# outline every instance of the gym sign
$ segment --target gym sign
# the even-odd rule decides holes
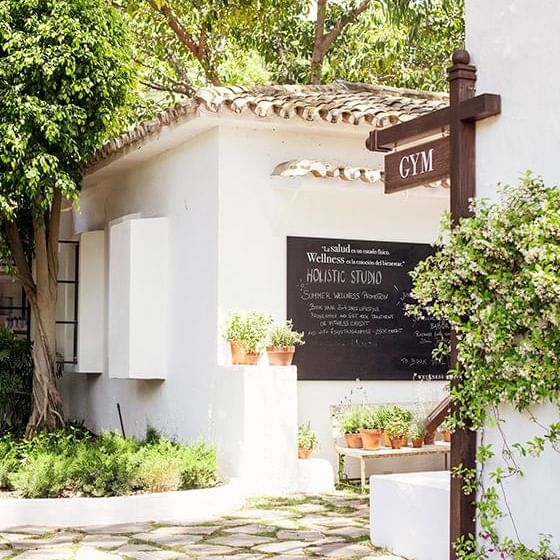
[[[444,137],[439,139],[389,154],[385,156],[385,169],[384,178],[386,194],[393,193],[447,178],[450,172],[449,155],[449,137]]]

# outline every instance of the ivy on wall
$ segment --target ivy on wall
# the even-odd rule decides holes
[[[435,254],[419,264],[413,274],[413,296],[417,303],[409,308],[416,318],[428,314],[435,318],[449,321],[457,336],[458,368],[450,373],[453,378],[460,375],[461,383],[452,388],[452,398],[456,406],[451,427],[469,427],[480,432],[476,471],[460,467],[452,474],[462,477],[465,493],[476,495],[478,538],[471,536],[455,544],[460,559],[467,560],[494,558],[520,560],[547,560],[559,557],[552,551],[551,536],[539,535],[537,547],[523,544],[518,537],[513,513],[509,510],[504,484],[506,478],[524,475],[519,463],[521,457],[540,457],[547,448],[560,452],[560,422],[542,426],[531,411],[534,405],[553,402],[558,406],[560,391],[560,188],[546,185],[528,171],[515,186],[499,186],[500,201],[495,203],[479,199],[473,203],[474,216],[462,220],[452,228],[450,217],[446,216]],[[525,414],[535,427],[535,437],[527,441],[507,442],[498,407],[508,403],[517,411]],[[489,426],[495,427],[503,440],[498,450],[484,441],[484,429]],[[516,538],[501,536],[497,528],[497,521],[506,516],[510,518]],[[437,356],[449,350],[442,346],[435,351]]]

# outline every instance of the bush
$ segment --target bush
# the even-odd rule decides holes
[[[350,408],[343,412],[339,419],[339,425],[342,433],[358,433],[363,426],[363,411],[359,408]]]
[[[49,434],[39,433],[31,440],[24,439],[18,440],[9,435],[0,438],[0,488],[16,490],[22,497],[54,497],[75,495],[102,496],[126,495],[136,490],[154,492],[207,487],[216,485],[216,455],[214,450],[203,443],[186,446],[161,437],[155,430],[149,429],[145,440],[141,442],[133,438],[126,439],[113,432],[107,432],[98,437],[79,426],[71,426]]]
[[[53,452],[47,453],[43,452],[28,457],[25,463],[16,471],[9,476],[9,480],[13,489],[17,491],[22,497],[31,498],[58,497],[62,495],[69,482],[69,461],[68,457]]]
[[[7,432],[8,430],[17,431],[25,427],[31,411],[31,401],[33,366],[31,353],[33,345],[27,341],[18,339],[10,329],[2,326],[0,330],[0,434]]]
[[[131,491],[138,467],[138,460],[136,453],[140,447],[135,439],[125,439],[112,432],[106,432],[96,440],[92,442],[87,440],[80,442],[76,448],[71,467],[74,491],[87,495],[96,496],[113,496],[126,494]]]

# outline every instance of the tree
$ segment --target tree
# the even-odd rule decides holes
[[[26,432],[31,436],[38,430],[55,428],[64,424],[59,393],[56,384],[56,315],[59,231],[62,200],[76,201],[85,164],[99,145],[112,131],[134,87],[135,71],[127,28],[120,14],[104,0],[0,0],[0,158],[0,248],[8,269],[24,287],[32,311],[33,357],[34,367],[32,409]]]
[[[118,0],[122,8],[127,10],[137,39],[137,57],[144,65],[144,84],[149,90],[191,96],[200,85],[244,84],[268,82],[317,84],[337,78],[439,89],[446,88],[446,69],[451,53],[463,44],[463,0],[231,0],[227,2],[219,0]]]

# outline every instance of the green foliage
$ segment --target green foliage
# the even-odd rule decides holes
[[[236,0],[225,3],[215,0],[204,2],[169,0],[156,2],[158,10],[147,1],[119,0],[122,9],[130,19],[135,38],[136,58],[142,61],[144,96],[151,104],[155,99],[167,105],[178,96],[190,96],[200,87],[210,84],[308,83],[316,33],[316,3],[306,0],[261,0],[254,2]],[[327,49],[322,75],[323,83],[339,79],[442,91],[447,89],[447,70],[452,52],[464,44],[463,0],[421,0],[413,2],[406,0],[371,0],[366,10],[356,18],[351,13],[358,3],[354,0],[331,1],[326,6],[325,34],[342,23],[343,30]],[[186,32],[180,37],[171,27],[161,8]]]
[[[259,313],[253,311],[245,314],[239,313],[232,313],[226,325],[225,339],[229,341],[236,341],[242,343],[246,351],[251,353],[260,352],[264,349],[270,328],[273,322],[272,317],[268,314]]]
[[[293,323],[291,319],[282,323],[274,324],[269,335],[271,345],[277,347],[285,347],[299,345],[304,345],[304,333],[295,331],[293,328]]]
[[[33,369],[31,350],[32,346],[30,342],[18,339],[10,329],[2,326],[0,330],[0,435],[8,430],[17,431],[24,428],[31,411],[31,400]]]
[[[310,429],[310,425],[308,422],[307,425],[300,425],[298,428],[298,447],[305,449],[316,449],[318,445],[318,440],[316,435],[314,431]]]
[[[18,440],[8,435],[0,439],[0,488],[12,489],[24,497],[53,497],[79,495],[96,496],[113,496],[127,494],[137,490],[154,492],[207,487],[216,485],[216,455],[213,449],[202,443],[185,446],[162,437],[153,430],[148,433],[145,441],[140,442],[132,438],[127,439],[108,431],[97,438],[82,428],[70,427],[50,434],[41,433],[31,440]]]
[[[410,432],[409,434],[412,439],[422,439],[426,436],[427,432],[422,418],[415,418],[410,427]]]
[[[410,428],[410,424],[402,418],[396,417],[392,417],[387,423],[384,428],[387,435],[390,439],[405,437],[409,437]]]
[[[383,417],[379,413],[379,407],[369,407],[364,409],[362,420],[362,428],[366,429],[383,430]]]
[[[453,475],[463,478],[464,493],[477,495],[477,515],[483,543],[466,538],[456,544],[460,559],[469,560],[488,558],[491,550],[512,560],[537,560],[554,557],[550,549],[550,541],[545,535],[535,548],[498,534],[496,520],[506,515],[501,511],[505,491],[504,480],[514,476],[523,476],[518,457],[539,457],[547,446],[558,451],[560,442],[560,422],[543,426],[531,415],[531,405],[550,402],[558,404],[560,393],[559,359],[560,353],[560,277],[560,189],[544,185],[542,179],[527,173],[516,186],[500,186],[500,202],[477,201],[473,206],[474,216],[460,221],[453,229],[447,219],[436,253],[418,266],[413,275],[413,295],[418,303],[410,309],[416,318],[426,314],[449,321],[457,336],[458,368],[450,373],[461,382],[452,386],[451,395],[457,409],[448,421],[449,428],[470,427],[483,431],[486,425],[496,426],[504,441],[504,450],[500,455],[501,461],[482,477],[486,465],[497,455],[490,445],[481,445],[478,450],[479,471],[458,467]],[[510,403],[517,411],[527,413],[541,433],[528,441],[508,443],[501,428],[498,406]]]
[[[134,69],[128,32],[122,18],[105,0],[0,0],[0,120],[0,216],[4,219],[24,218],[29,209],[38,216],[49,209],[55,190],[59,190],[67,198],[76,198],[84,165],[98,146],[114,129],[116,119],[129,99],[134,76]]]
[[[125,439],[113,432],[106,432],[95,440],[83,442],[76,447],[73,454],[72,465],[69,474],[73,481],[73,486],[76,492],[86,495],[95,496],[115,496],[129,493],[132,487],[132,482],[136,473],[138,463],[136,453],[139,447],[138,442],[133,439]]]
[[[345,410],[344,411],[338,420],[341,432],[344,433],[358,433],[363,425],[363,414],[364,412],[362,408],[356,408],[352,407]]]

